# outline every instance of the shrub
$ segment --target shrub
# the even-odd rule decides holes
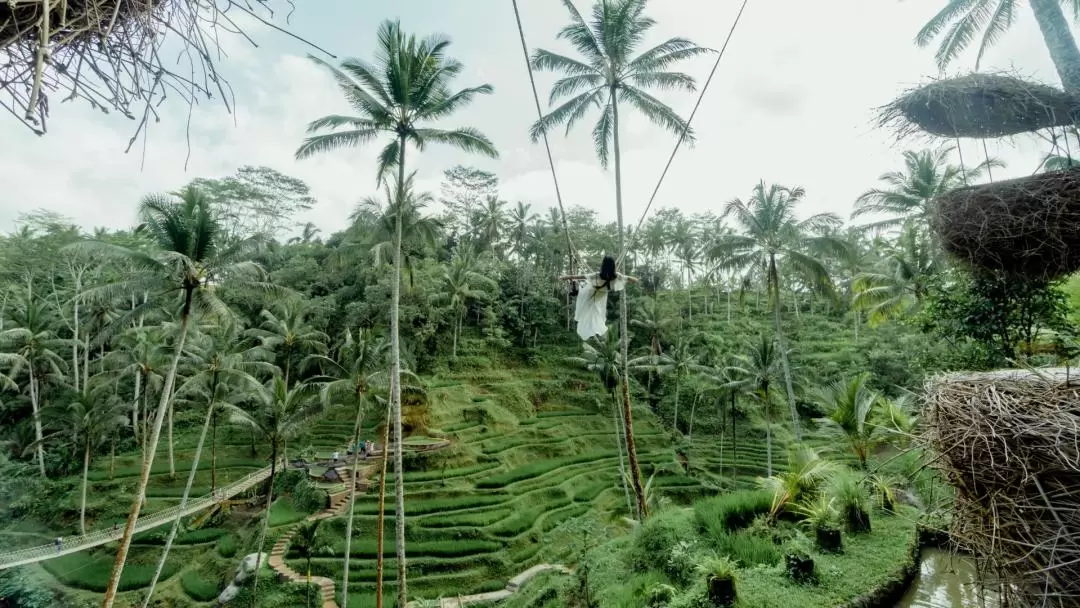
[[[765,565],[773,565],[780,561],[781,556],[779,549],[771,540],[745,532],[733,534],[726,534],[713,540],[715,546],[721,555],[726,555],[735,561],[746,566]]]
[[[699,572],[704,575],[708,597],[714,606],[733,606],[737,598],[736,585],[736,563],[727,557],[712,557],[705,560],[699,567]]]
[[[676,592],[675,588],[670,585],[660,583],[649,588],[644,594],[645,604],[646,608],[666,608],[670,602],[674,599]]]
[[[635,532],[628,555],[629,563],[632,569],[642,572],[650,570],[663,571],[667,568],[667,563],[673,549],[679,541],[693,536],[689,524],[685,519],[678,519],[678,511],[660,512],[648,520]]]
[[[235,556],[238,550],[238,542],[235,536],[231,534],[227,534],[220,537],[218,541],[217,548],[218,553],[223,557],[228,558]]]
[[[772,494],[767,491],[739,491],[699,501],[694,504],[695,519],[703,534],[707,536],[720,536],[749,526],[756,516],[769,512],[772,504]]]
[[[696,567],[694,552],[695,545],[692,541],[686,540],[681,540],[674,545],[671,550],[663,572],[669,577],[671,581],[681,586],[685,586],[690,582]]]
[[[215,600],[219,594],[218,584],[213,581],[207,581],[196,571],[188,570],[180,578],[181,585],[184,591],[191,599],[201,602],[207,602]]]
[[[869,499],[861,476],[849,470],[842,470],[835,473],[829,483],[828,494],[835,502],[841,519],[846,525],[849,532],[856,533],[872,531],[869,513]]]
[[[807,584],[816,582],[815,564],[803,539],[797,539],[788,543],[784,550],[785,571],[789,579],[801,584]]]

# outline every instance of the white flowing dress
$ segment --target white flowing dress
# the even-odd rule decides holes
[[[625,275],[617,273],[615,278],[605,287],[604,282],[599,276],[598,272],[586,276],[586,280],[579,282],[579,290],[576,301],[575,316],[577,323],[577,332],[582,340],[587,340],[593,336],[605,336],[607,332],[606,310],[608,293],[612,291],[622,291],[626,285],[627,279]]]

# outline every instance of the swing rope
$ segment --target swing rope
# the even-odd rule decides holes
[[[559,183],[547,134],[543,131],[542,136],[545,149],[553,182],[563,228],[567,244],[570,268],[581,268],[581,261],[577,255],[577,251],[573,244],[568,227],[567,217],[563,203]],[[543,117],[543,112],[538,94],[534,76],[517,0],[512,0],[513,7],[523,53],[528,73],[537,115],[540,121]]]
[[[685,139],[694,118],[711,83],[726,50],[740,21],[749,0],[744,0],[731,26],[707,79],[676,143],[642,214],[617,261],[617,265],[621,266],[627,253],[634,243],[652,205],[663,183],[675,157]]]

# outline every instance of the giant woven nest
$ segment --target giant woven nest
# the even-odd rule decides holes
[[[942,245],[947,251],[975,267],[1038,278],[1055,278],[1080,269],[1080,167],[1009,180],[955,189],[937,198],[931,208],[930,222]]]
[[[951,538],[974,555],[983,571],[1004,583],[1010,606],[1024,608],[1077,606],[1080,602],[1080,384],[1073,369],[1069,386],[1065,369],[940,376],[929,381],[926,388],[926,429],[924,438],[938,455],[936,465],[956,492]]]
[[[103,111],[114,110],[138,122],[137,134],[148,122],[159,119],[157,105],[169,96],[193,104],[199,98],[224,100],[228,105],[231,92],[214,65],[221,56],[219,36],[244,34],[242,24],[258,22],[274,27],[266,0],[0,0],[0,105],[36,133],[43,134],[54,96],[60,100],[80,99]]]
[[[895,101],[879,109],[879,126],[894,128],[901,137],[921,131],[941,137],[954,138],[960,137],[973,138],[1004,137],[1054,127],[1070,125],[1076,122],[1080,108],[1077,98],[1061,90],[1045,85],[1026,81],[1010,75],[974,73],[960,77],[936,80],[908,91]]]

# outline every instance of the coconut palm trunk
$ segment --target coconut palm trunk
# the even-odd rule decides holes
[[[86,436],[85,441],[82,475],[80,507],[80,534],[86,535],[86,517],[85,519],[88,475],[88,470],[91,454],[91,445],[90,438]]]
[[[273,499],[273,488],[276,475],[276,467],[278,460],[278,455],[276,445],[272,450],[271,472],[268,486],[263,523],[256,548],[256,553],[255,574],[252,589],[252,608],[258,608],[258,588],[260,573],[262,566],[261,556],[264,548],[268,531]]]
[[[347,608],[348,598],[348,590],[351,544],[354,517],[358,468],[360,448],[359,444],[361,428],[363,417],[363,391],[357,391],[357,410],[354,427],[353,442],[353,459],[349,500],[350,505],[348,517],[346,524],[344,554],[341,608]]]
[[[385,511],[386,479],[389,449],[389,442],[392,411],[388,402],[387,414],[384,424],[384,428],[382,448],[378,514],[377,523],[377,547],[376,570],[376,608],[383,608],[383,585],[384,567]]]
[[[628,514],[633,513],[634,511],[627,480],[627,476],[624,453],[624,432],[623,422],[619,413],[619,401],[616,393],[612,390],[611,395],[611,400],[619,460],[619,469],[621,482],[627,504]]]
[[[178,530],[186,507],[197,471],[204,443],[208,433],[214,413],[214,392],[211,392],[207,411],[192,461],[192,463],[179,506],[179,511],[174,519],[161,556],[157,565],[154,575],[146,592],[141,608],[148,608],[156,586],[159,580]]]
[[[786,395],[792,420],[794,434],[797,442],[801,443],[802,436],[795,399],[790,365],[787,352],[786,343],[780,321],[780,297],[778,272],[774,255],[770,254],[768,274],[768,288],[771,290],[774,326],[784,374]]]
[[[185,288],[184,302],[181,312],[181,321],[172,359],[164,384],[160,400],[155,413],[153,428],[148,443],[146,456],[143,460],[139,481],[136,492],[117,552],[113,568],[103,602],[102,608],[112,608],[115,601],[121,574],[125,565],[137,521],[145,498],[149,477],[167,408],[169,407],[178,367],[187,335],[195,286]]]
[[[43,444],[44,438],[40,410],[40,395],[33,358],[28,358],[29,384],[29,388],[34,424],[36,449],[35,450],[40,474],[42,478],[47,477],[44,460]]]
[[[623,416],[631,481],[636,499],[638,520],[643,522],[649,513],[642,483],[634,436],[629,384],[628,361],[628,324],[627,297],[625,292],[619,296],[620,320],[620,349],[622,361],[621,379],[623,398]],[[613,149],[618,230],[618,241],[620,252],[624,252],[625,244],[625,232],[622,199],[621,172],[621,161],[618,106],[615,87],[611,87],[610,91],[613,120]]]
[[[402,411],[401,399],[399,318],[402,260],[402,210],[405,192],[405,155],[406,139],[404,134],[399,137],[397,200],[397,210],[395,216],[395,238],[394,242],[392,299],[390,312],[391,336],[390,354],[391,358],[390,391],[390,402],[393,418],[394,433],[395,511],[397,577],[397,606],[403,607],[407,604],[404,491]]]
[[[1058,0],[1029,0],[1030,5],[1063,86],[1067,91],[1074,92],[1080,91],[1080,53],[1066,17]]]
[[[169,476],[170,480],[175,479],[175,457],[174,453],[173,420],[173,407],[171,403],[170,404],[167,411],[167,438],[168,448]]]

